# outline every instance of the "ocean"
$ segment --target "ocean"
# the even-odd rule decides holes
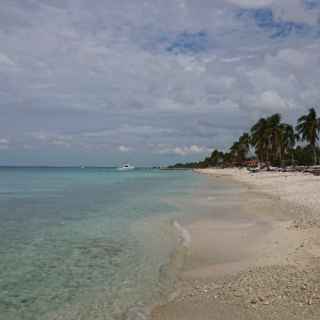
[[[207,178],[188,171],[165,171],[149,169],[138,169],[133,171],[121,172],[111,168],[0,168],[0,319],[6,320],[83,319],[88,320],[145,319],[146,307],[158,302],[173,290],[177,264],[169,262],[179,245],[179,231],[174,222],[181,217],[192,213],[190,208],[182,205],[203,183]]]

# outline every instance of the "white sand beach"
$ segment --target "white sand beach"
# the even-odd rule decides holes
[[[238,203],[239,211],[243,221],[230,219],[221,221],[208,217],[192,222],[185,226],[191,237],[190,249],[180,281],[181,285],[172,301],[154,309],[152,317],[155,320],[194,320],[219,319],[223,320],[242,319],[320,319],[320,211],[320,178],[308,174],[298,173],[279,173],[267,172],[250,174],[246,169],[203,169],[195,171],[200,174],[207,174],[214,179],[223,180],[228,179],[241,184],[244,190]]]
[[[201,170],[196,170],[197,172],[215,176],[218,177],[229,176],[236,180],[247,184],[256,191],[268,194],[280,200],[290,203],[291,209],[296,208],[291,212],[296,211],[297,215],[295,218],[300,220],[300,224],[305,223],[313,225],[318,223],[320,219],[320,212],[318,210],[320,206],[320,178],[307,173],[295,172],[268,172],[250,173],[245,169],[203,169]],[[302,210],[303,208],[308,210]]]

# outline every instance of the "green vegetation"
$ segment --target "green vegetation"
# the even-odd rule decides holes
[[[299,136],[300,137],[301,137],[303,141],[307,141],[312,149],[314,157],[314,164],[318,163],[317,162],[317,147],[316,145],[319,138],[318,134],[319,132],[320,125],[320,121],[317,117],[316,111],[312,107],[307,115],[304,115],[298,119],[298,124],[296,127],[297,132]]]
[[[227,152],[223,152],[218,150],[214,150],[211,155],[202,161],[190,163],[179,163],[168,168],[196,168],[237,166],[252,165],[255,161],[265,165],[267,168],[271,165],[284,167],[288,165],[317,165],[320,158],[320,150],[318,145],[320,126],[320,121],[314,108],[311,108],[307,114],[302,116],[298,119],[296,128],[289,124],[282,122],[281,114],[274,114],[269,117],[259,119],[252,127],[249,133],[243,133],[239,139],[233,143]]]

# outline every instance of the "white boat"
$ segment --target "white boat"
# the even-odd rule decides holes
[[[129,164],[126,164],[122,165],[123,166],[117,168],[118,171],[125,171],[134,170],[135,168],[135,167]]]

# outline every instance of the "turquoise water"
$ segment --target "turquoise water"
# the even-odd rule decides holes
[[[162,290],[170,290],[171,281],[159,280],[159,270],[165,265],[177,244],[177,236],[173,229],[171,221],[176,217],[186,213],[174,204],[176,198],[182,203],[201,183],[203,177],[194,175],[190,172],[180,172],[153,170],[138,170],[127,172],[119,172],[113,169],[95,168],[76,169],[68,168],[0,168],[0,319],[12,320],[33,319],[87,319],[121,319],[120,315],[133,306],[144,306],[149,305],[160,299]]]

